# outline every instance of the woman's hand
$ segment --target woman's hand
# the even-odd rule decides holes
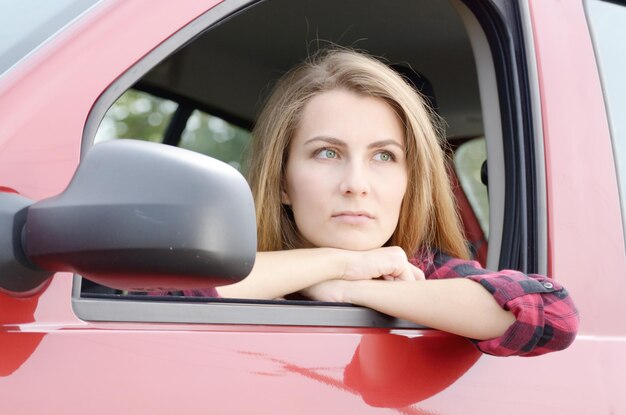
[[[384,247],[366,251],[346,251],[347,259],[345,270],[340,279],[333,279],[315,284],[302,290],[302,294],[317,301],[332,302],[346,302],[346,292],[357,287],[361,281],[382,278],[388,281],[416,281],[425,279],[423,272],[409,262],[404,251],[398,247]]]
[[[391,247],[384,247],[366,251],[346,251],[347,258],[341,279],[349,281],[372,279],[383,277],[386,280],[397,280],[412,281],[425,279],[423,272],[409,262],[405,252],[399,247],[393,246]]]

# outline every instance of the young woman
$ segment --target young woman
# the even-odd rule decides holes
[[[258,254],[252,273],[240,283],[217,288],[221,297],[275,299],[297,291],[314,300],[346,302],[368,307],[393,316],[474,339],[481,352],[499,355],[536,355],[565,348],[573,341],[578,325],[578,314],[564,287],[546,277],[511,271],[490,272],[469,259],[446,170],[438,125],[420,95],[393,70],[372,57],[349,50],[323,51],[287,73],[279,82],[255,126],[249,177],[257,209]]]

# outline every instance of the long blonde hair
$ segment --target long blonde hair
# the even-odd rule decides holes
[[[258,251],[267,251],[299,248],[302,242],[289,207],[282,205],[280,194],[282,187],[289,146],[300,121],[302,111],[309,100],[320,93],[336,89],[343,89],[367,96],[383,99],[397,112],[405,127],[406,155],[409,181],[400,211],[398,224],[387,245],[401,246],[410,258],[418,249],[437,248],[450,255],[461,258],[469,257],[446,170],[445,155],[441,145],[442,130],[437,117],[424,102],[422,96],[391,68],[366,54],[346,49],[330,49],[321,51],[289,71],[280,79],[261,112],[253,132],[253,143],[250,155],[249,180],[255,201],[258,232]]]

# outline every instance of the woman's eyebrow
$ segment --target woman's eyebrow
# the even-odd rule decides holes
[[[343,141],[334,137],[328,136],[317,136],[312,138],[305,141],[303,145],[306,145],[313,142],[320,141],[339,147],[345,147],[346,143]],[[405,150],[404,145],[395,140],[389,139],[387,140],[381,140],[371,143],[366,147],[370,149],[375,148],[381,148],[390,145],[396,146],[403,151]]]
[[[320,141],[336,146],[344,146],[345,148],[345,142],[336,138],[328,136],[317,136],[303,142],[305,146],[306,145],[312,142]]]
[[[372,148],[379,148],[384,147],[389,145],[393,145],[398,147],[402,150],[404,151],[404,145],[395,140],[390,139],[388,140],[382,140],[374,142],[368,145],[367,147],[371,149]]]

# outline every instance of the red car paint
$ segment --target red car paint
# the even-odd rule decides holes
[[[577,303],[582,317],[579,337],[568,350],[532,359],[481,357],[467,341],[435,330],[404,330],[279,326],[90,322],[79,319],[71,308],[72,277],[60,272],[35,292],[21,298],[0,292],[0,400],[4,414],[57,413],[392,413],[425,414],[489,413],[614,414],[626,413],[626,397],[621,390],[626,382],[626,304],[620,300],[626,290],[626,263],[616,176],[604,102],[594,54],[582,3],[576,1],[534,0],[529,2],[534,36],[545,152],[549,275],[566,285]],[[174,8],[169,1],[135,2],[107,0],[0,78],[0,184],[2,191],[14,191],[35,200],[53,196],[64,189],[79,164],[84,124],[95,100],[120,75],[162,41],[214,5],[216,1],[179,0]]]

